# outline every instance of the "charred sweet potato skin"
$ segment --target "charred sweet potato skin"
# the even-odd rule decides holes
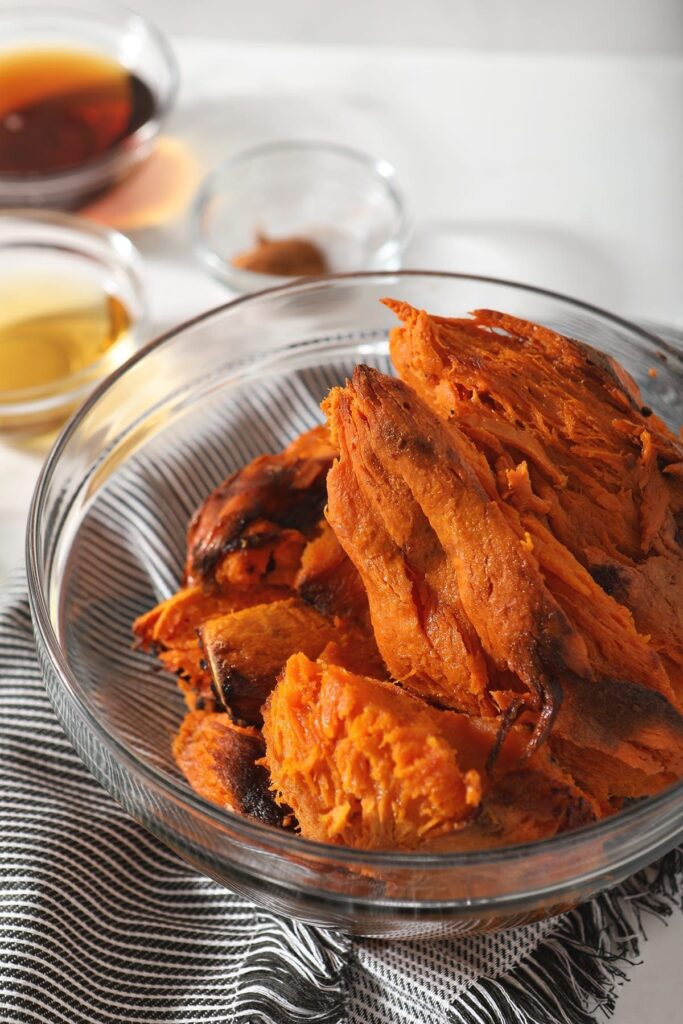
[[[318,665],[299,653],[290,660],[264,711],[265,759],[277,797],[292,806],[304,836],[361,848],[412,848],[428,837],[439,836],[465,824],[482,798],[478,772],[461,773],[453,749],[438,730],[434,711],[393,685],[356,676],[336,666]]]
[[[258,520],[265,520],[285,529],[293,529],[305,534],[312,531],[319,519],[325,502],[325,479],[335,453],[324,427],[317,427],[298,438],[280,454],[260,456],[228,478],[213,491],[193,517],[188,532],[188,558],[186,568],[186,580],[189,584],[213,581],[223,558],[230,555],[241,542],[251,524]]]
[[[209,801],[242,815],[270,825],[281,825],[287,814],[273,799],[267,773],[259,762],[264,753],[263,739],[256,729],[239,727],[224,713],[191,712],[186,716],[174,742],[173,751],[177,764],[194,790]]]

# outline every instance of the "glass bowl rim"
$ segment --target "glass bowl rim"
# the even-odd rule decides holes
[[[65,212],[24,207],[0,209],[0,222],[15,220],[20,222],[17,229],[17,240],[0,244],[0,252],[13,248],[38,248],[69,256],[73,254],[80,255],[102,267],[108,266],[105,259],[78,246],[78,235],[87,236],[107,249],[113,263],[123,273],[135,294],[139,309],[128,329],[134,339],[144,329],[148,316],[146,294],[142,273],[143,263],[142,258],[134,244],[126,235],[114,228],[75,214]],[[0,390],[0,414],[24,415],[61,406],[90,387],[100,368],[113,350],[109,349],[106,355],[78,371],[61,378],[52,384],[11,390]],[[21,221],[44,227],[47,234],[54,228],[62,228],[74,233],[73,245],[58,244],[53,238],[21,240]],[[58,391],[53,388],[60,382],[65,386]]]
[[[283,138],[257,144],[249,147],[218,163],[205,177],[201,183],[190,208],[190,225],[192,244],[199,259],[212,273],[224,281],[240,278],[263,284],[261,290],[272,290],[273,279],[283,286],[294,281],[236,267],[226,259],[209,243],[207,233],[203,228],[203,216],[208,206],[219,192],[218,185],[230,171],[259,157],[306,150],[324,152],[349,160],[371,172],[382,182],[396,209],[399,220],[397,229],[371,253],[371,258],[378,258],[385,248],[392,246],[401,252],[412,229],[412,219],[405,194],[397,183],[395,168],[389,161],[345,144],[318,139]],[[341,276],[335,273],[324,277]],[[249,292],[253,296],[258,292]]]
[[[26,538],[26,561],[28,590],[33,622],[63,689],[79,715],[117,762],[123,761],[131,772],[190,810],[234,832],[254,846],[274,849],[277,855],[295,854],[346,864],[381,868],[435,870],[503,865],[536,854],[566,853],[585,842],[609,834],[616,822],[634,825],[662,805],[679,802],[683,810],[683,779],[613,815],[577,829],[550,838],[496,848],[449,853],[445,852],[417,853],[398,851],[356,849],[324,843],[253,821],[203,799],[184,783],[146,761],[121,740],[109,733],[80,694],[79,684],[53,629],[43,589],[43,573],[39,558],[39,540],[42,512],[53,471],[69,441],[90,410],[116,381],[149,353],[176,339],[179,335],[242,304],[292,291],[304,291],[338,281],[425,277],[500,285],[563,302],[603,319],[677,356],[680,352],[657,335],[599,307],[552,290],[500,278],[457,272],[404,269],[353,272],[303,279],[237,297],[181,323],[148,342],[96,387],[59,435],[42,468],[31,501]],[[247,365],[252,369],[300,348],[306,342],[299,342],[256,355]],[[430,905],[436,901],[418,899],[419,904]],[[468,905],[478,902],[467,899]]]
[[[133,151],[138,140],[145,140],[156,136],[173,108],[178,94],[180,82],[180,70],[178,60],[168,38],[156,24],[138,11],[117,0],[97,0],[98,5],[111,11],[112,15],[119,15],[122,20],[112,23],[112,28],[120,32],[130,20],[144,26],[145,31],[162,59],[169,76],[169,86],[155,98],[155,109],[152,116],[108,151],[80,164],[54,171],[23,174],[10,174],[0,171],[0,186],[66,184],[76,175],[97,176],[98,171],[104,171],[125,151]],[[49,15],[53,17],[79,15],[86,22],[97,22],[91,7],[83,0],[60,0],[53,6],[32,2],[23,7],[15,2],[4,3],[0,1],[0,18],[13,15],[18,19],[39,15]],[[155,131],[149,136],[149,125],[156,125]],[[77,42],[72,45],[75,50],[79,48]]]

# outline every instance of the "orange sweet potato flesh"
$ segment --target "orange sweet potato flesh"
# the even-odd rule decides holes
[[[134,621],[133,630],[139,644],[145,648],[155,650],[163,667],[177,675],[179,685],[191,710],[204,707],[211,709],[215,703],[211,676],[204,663],[199,643],[199,630],[204,623],[212,619],[249,606],[282,599],[289,592],[284,587],[256,585],[248,587],[232,586],[205,591],[201,586],[185,587]]]
[[[200,630],[201,643],[205,658],[220,697],[222,706],[238,720],[257,725],[261,724],[261,707],[276,683],[277,677],[290,655],[300,651],[315,659],[326,649],[328,658],[354,664],[368,672],[382,672],[383,666],[372,637],[350,624],[332,621],[299,599],[289,598],[268,604],[250,607],[206,622]]]
[[[540,742],[551,725],[558,699],[558,677],[567,669],[583,674],[590,671],[586,648],[546,586],[534,556],[481,483],[465,442],[454,429],[448,429],[409,387],[370,368],[357,366],[352,383],[331,393],[324,406],[341,456],[328,477],[328,519],[360,574],[367,589],[377,643],[392,675],[420,694],[454,708],[482,714],[491,713],[487,664],[500,676],[522,694],[527,704],[540,712],[536,742]],[[439,686],[438,692],[425,682],[425,675]]]
[[[519,511],[522,523],[533,531],[543,527],[632,618],[629,646],[635,632],[650,638],[649,645],[659,655],[679,704],[683,701],[683,554],[681,543],[683,516],[683,446],[667,426],[644,405],[636,385],[615,361],[588,346],[543,327],[489,310],[476,311],[473,320],[437,318],[400,302],[386,300],[404,324],[391,333],[391,354],[398,372],[444,420],[454,423],[480,450],[498,479],[502,498]],[[667,694],[660,672],[656,688]],[[602,637],[611,629],[606,621]],[[586,603],[595,605],[594,593]]]
[[[638,632],[629,611],[605,593],[568,549],[531,512],[523,523],[516,507],[507,505],[487,482],[485,469],[472,457],[456,423],[440,421],[407,385],[360,366],[350,384],[331,393],[325,405],[341,456],[328,477],[328,515],[334,530],[364,579],[379,647],[392,674],[421,696],[472,715],[489,716],[517,702],[538,713],[533,694],[543,690],[543,677],[553,681],[556,721],[546,719],[540,738],[550,737],[554,751],[606,813],[630,797],[658,791],[683,773],[680,715],[665,665],[647,636]],[[485,662],[475,662],[470,632],[460,650],[453,640],[456,600],[473,629]],[[630,714],[629,707],[640,707],[642,715]]]
[[[258,763],[265,753],[263,739],[256,729],[239,727],[225,714],[198,711],[187,714],[174,742],[173,749],[177,764],[194,790],[209,801],[240,814],[271,825],[281,825],[287,813],[273,799],[266,770]]]
[[[294,810],[304,836],[361,848],[414,848],[441,842],[462,849],[542,838],[596,820],[597,806],[542,749],[524,762],[529,733],[519,726],[509,732],[490,776],[487,763],[498,732],[494,722],[432,708],[396,685],[367,678],[296,655],[291,658],[264,711],[265,762],[279,798]]]
[[[325,479],[335,453],[324,427],[317,427],[293,441],[282,453],[260,456],[229,477],[213,491],[192,518],[188,533],[188,557],[186,565],[186,579],[188,583],[213,582],[223,559],[238,549],[243,542],[245,531],[255,520],[264,520],[284,529],[296,530],[304,534],[311,533],[319,519],[325,502]]]
[[[328,523],[323,519],[318,525],[318,533],[307,545],[302,554],[300,567],[293,584],[300,598],[324,615],[336,616],[370,629],[370,617],[367,594],[357,570],[346,554]]]
[[[361,848],[409,849],[465,824],[481,800],[480,777],[476,771],[461,773],[453,748],[436,727],[434,710],[392,685],[354,675],[336,666],[315,664],[300,653],[291,658],[264,711],[265,761],[279,799],[290,805],[306,837]]]

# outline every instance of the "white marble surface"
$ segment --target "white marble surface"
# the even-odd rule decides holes
[[[192,144],[205,167],[251,143],[275,137],[316,137],[348,142],[393,161],[410,200],[417,229],[406,259],[407,265],[488,273],[552,287],[629,315],[683,325],[683,192],[680,169],[683,164],[683,58],[676,56],[501,53],[430,49],[314,48],[176,39],[184,80],[172,131]],[[162,330],[229,297],[222,287],[207,278],[188,255],[186,228],[182,220],[167,229],[137,233],[135,240],[145,256],[153,330]],[[616,1009],[616,1024],[665,1024],[681,1019],[683,914],[666,926],[652,922],[643,965],[633,972]],[[42,458],[0,444],[0,580],[21,556],[28,501]]]

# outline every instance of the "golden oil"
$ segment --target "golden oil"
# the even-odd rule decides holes
[[[74,276],[52,276],[43,279],[24,273],[15,279],[4,277],[0,282],[0,391],[4,398],[19,398],[18,392],[39,391],[41,395],[70,390],[73,386],[73,377],[100,363],[110,349],[128,333],[131,323],[128,311],[119,298],[102,290],[98,283]]]
[[[137,318],[116,291],[116,275],[104,276],[100,267],[52,252],[40,252],[35,246],[28,254],[4,249],[0,275],[0,435],[4,441],[43,450],[51,444],[57,430],[84,399],[95,384],[120,365],[135,349]]]

